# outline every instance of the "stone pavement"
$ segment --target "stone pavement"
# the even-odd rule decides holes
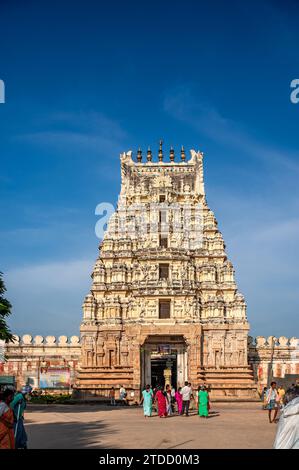
[[[151,418],[144,419],[142,407],[114,407],[99,405],[29,405],[25,417],[25,424],[28,436],[29,448],[65,448],[69,449],[82,448],[114,449],[143,448],[167,449],[202,448],[271,448],[274,440],[276,429],[276,424],[269,424],[266,410],[262,410],[260,403],[215,403],[211,410],[212,414],[209,419],[200,418],[194,413],[189,418],[177,416],[161,419],[155,415]]]

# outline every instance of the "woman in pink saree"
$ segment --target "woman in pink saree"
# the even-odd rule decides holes
[[[183,403],[181,391],[181,387],[178,387],[180,388],[176,391],[175,396],[175,397],[177,404],[178,410],[178,414],[181,415],[182,413],[182,407]]]
[[[167,416],[166,399],[166,398],[161,388],[162,387],[158,387],[158,391],[156,393],[155,399],[157,400],[158,410],[158,415],[160,418],[165,417]]]

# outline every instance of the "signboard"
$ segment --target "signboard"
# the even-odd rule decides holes
[[[48,368],[41,368],[40,373],[39,388],[44,389],[70,389],[71,385],[70,369]]]
[[[32,387],[33,389],[38,388],[39,388],[38,383],[38,372],[31,372],[33,371],[25,373],[24,373],[23,377],[23,381],[24,385],[28,385]]]
[[[15,376],[1,375],[0,376],[0,385],[8,385],[15,386]]]

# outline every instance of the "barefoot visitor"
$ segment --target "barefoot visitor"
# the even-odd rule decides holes
[[[147,384],[145,389],[142,393],[142,398],[140,404],[140,405],[143,404],[143,409],[145,418],[146,417],[150,417],[152,414],[153,396],[153,392],[149,384]]]
[[[266,393],[266,408],[268,412],[269,423],[274,423],[277,417],[278,411],[279,400],[279,396],[277,391],[276,382],[272,381],[270,387]],[[272,411],[274,411],[274,415],[272,420]]]
[[[161,386],[158,386],[156,395],[156,399],[158,410],[158,416],[161,418],[165,418],[167,415],[167,403],[166,398]]]
[[[13,411],[14,417],[14,425],[15,445],[16,449],[27,449],[27,436],[24,425],[24,412],[26,408],[26,400],[25,395],[21,392],[17,392],[12,401],[10,405]]]
[[[208,418],[209,395],[205,386],[202,386],[198,388],[198,413],[200,417],[203,417]]]

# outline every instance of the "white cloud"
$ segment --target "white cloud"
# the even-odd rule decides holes
[[[254,238],[259,241],[266,240],[268,241],[269,239],[273,242],[278,241],[282,243],[285,242],[289,242],[292,240],[298,240],[299,230],[299,218],[292,218],[285,220],[279,220],[275,223],[262,227],[258,228],[254,234]]]
[[[124,143],[128,137],[125,131],[118,122],[111,119],[101,113],[95,112],[89,112],[69,113],[57,112],[40,120],[36,125],[37,131],[19,135],[14,138],[32,144],[39,145],[44,148],[46,146],[58,150],[67,150],[66,155],[70,154],[72,155],[77,154],[83,158],[86,154],[81,152],[87,152],[98,155],[114,155],[120,152],[124,147]]]
[[[93,260],[80,260],[61,261],[44,264],[38,264],[9,270],[5,274],[5,281],[7,289],[7,295],[13,306],[13,314],[9,320],[12,330],[20,334],[30,333],[35,334],[72,334],[78,334],[80,321],[82,316],[81,309],[84,297],[88,293],[91,283],[90,275],[93,268]]]

